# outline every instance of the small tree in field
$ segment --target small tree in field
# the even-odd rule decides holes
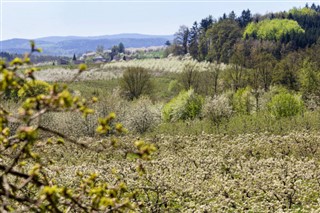
[[[186,62],[184,66],[181,74],[179,79],[185,90],[188,90],[192,88],[196,90],[197,91],[200,81],[200,68],[198,63],[196,63],[198,62],[193,60],[191,61]]]
[[[152,89],[152,85],[150,80],[151,76],[148,70],[141,67],[130,67],[125,70],[125,71],[121,80],[120,81],[120,85],[122,90],[126,97],[132,100],[139,97],[140,95],[145,94],[149,94]]]

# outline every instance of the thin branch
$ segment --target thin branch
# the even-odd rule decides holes
[[[0,170],[5,171],[7,170],[9,171],[8,172],[8,174],[9,174],[22,178],[27,179],[31,176],[30,175],[23,173],[20,172],[12,169],[8,170],[7,166],[3,165],[0,165]],[[37,186],[41,186],[45,185],[45,184],[38,180],[34,179],[32,180]]]
[[[7,167],[4,172],[0,177],[2,177],[10,171],[17,163],[21,155],[25,153],[23,152],[28,144],[29,143],[25,143],[22,148],[21,148],[17,154],[14,158],[13,161],[10,166]]]
[[[38,202],[35,200],[31,199],[28,197],[19,197],[14,195],[10,193],[8,194],[8,198],[15,200],[19,202],[25,202],[33,204],[35,204]],[[0,196],[4,196],[7,194],[0,192]]]
[[[78,143],[76,140],[72,139],[69,137],[59,132],[48,128],[40,125],[39,124],[38,129],[45,131],[46,132],[48,132],[54,134],[69,141],[70,142],[83,148],[89,149],[89,148],[86,144]]]

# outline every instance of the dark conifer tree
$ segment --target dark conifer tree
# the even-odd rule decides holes
[[[121,41],[118,46],[118,49],[119,53],[124,53],[125,52],[125,48],[123,43]]]
[[[252,21],[252,17],[251,12],[248,8],[247,10],[243,10],[241,15],[237,20],[239,24],[242,28],[246,27],[248,23],[250,23]]]
[[[198,51],[199,39],[199,32],[198,23],[196,22],[195,21],[193,25],[190,29],[190,34],[188,43],[189,47],[189,52],[192,57],[196,59],[198,59],[198,55],[199,55]]]

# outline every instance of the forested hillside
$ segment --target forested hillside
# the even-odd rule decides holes
[[[199,22],[194,22],[191,28],[182,25],[175,34],[174,42],[167,50],[167,54],[181,55],[188,54],[194,59],[200,61],[206,61],[218,63],[229,64],[229,69],[222,73],[230,77],[223,78],[224,90],[231,89],[235,91],[248,86],[257,92],[260,88],[267,92],[272,85],[276,85],[283,86],[290,90],[302,92],[304,98],[313,97],[318,97],[319,91],[317,86],[320,81],[320,57],[319,53],[320,43],[320,6],[313,4],[311,6],[307,5],[303,8],[294,8],[288,11],[274,13],[270,13],[262,15],[257,14],[253,15],[250,10],[243,10],[241,15],[237,16],[232,10],[228,15],[224,14],[217,21],[210,16],[203,19]]]
[[[303,8],[294,8],[288,11],[275,13],[269,13],[264,15],[256,14],[253,15],[249,9],[245,10],[238,16],[232,11],[227,15],[225,14],[216,21],[211,15],[203,19],[198,23],[196,20],[191,27],[181,26],[175,35],[174,41],[169,52],[178,55],[189,53],[193,58],[201,61],[206,60],[227,63],[232,62],[232,58],[238,53],[237,47],[242,46],[247,49],[246,56],[252,55],[252,52],[258,49],[263,50],[263,52],[271,53],[276,60],[281,60],[294,51],[309,48],[314,48],[320,35],[320,7],[313,4],[310,8],[308,4]]]

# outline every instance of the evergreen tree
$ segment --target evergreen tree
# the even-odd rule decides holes
[[[198,58],[200,60],[205,60],[206,57],[208,53],[208,42],[206,38],[206,33],[209,28],[213,25],[215,21],[213,19],[211,15],[206,18],[201,20],[199,29],[198,54],[199,55]]]
[[[241,15],[240,18],[239,16],[237,20],[239,24],[242,28],[246,27],[248,23],[250,23],[252,21],[252,17],[251,13],[249,9],[245,10],[243,10]]]
[[[313,3],[311,7],[312,10],[317,11],[317,8],[315,4]]]
[[[125,52],[125,48],[123,43],[121,41],[118,46],[118,49],[119,53],[124,53]]]
[[[233,51],[233,47],[236,41],[241,38],[241,30],[237,22],[233,20],[227,19],[222,21],[221,21],[212,26],[207,32],[206,34],[206,38],[209,43],[208,55],[207,55],[206,59],[210,61],[217,61],[218,63],[222,62],[224,63],[228,63]]]
[[[236,15],[234,11],[231,11],[228,16],[228,18],[232,20],[236,20]]]
[[[199,52],[198,54],[199,37],[199,30],[197,22],[194,22],[194,23],[190,30],[190,34],[188,43],[189,47],[189,52],[192,57],[196,59],[198,58]]]
[[[114,58],[114,56],[118,55],[119,51],[119,46],[115,45],[114,45],[111,50],[110,57],[111,60],[115,59]]]
[[[211,15],[206,18],[201,20],[200,25],[200,30],[204,32],[206,32],[211,26],[214,22],[214,21]]]
[[[222,17],[222,21],[223,20],[227,19],[227,16],[225,12]]]

